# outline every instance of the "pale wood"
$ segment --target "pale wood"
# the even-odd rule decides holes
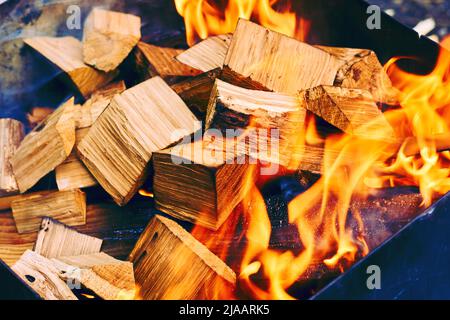
[[[13,201],[22,199],[25,195],[17,194],[15,195],[11,195],[3,197],[0,197],[0,211],[7,210],[11,209],[11,204]],[[41,196],[50,194],[51,193],[56,192],[56,190],[41,190],[43,191],[39,191],[27,193],[27,196],[36,195],[41,195]]]
[[[392,128],[376,104],[372,95],[368,91],[357,89],[352,89],[328,86],[319,86],[314,88],[308,89],[299,94],[305,108],[319,116],[336,127],[347,133],[353,134],[358,136],[376,140],[383,139],[394,139],[395,135]]]
[[[229,129],[242,130],[244,134],[254,129],[256,141],[252,141],[254,148],[250,148],[250,156],[257,159],[278,163],[288,168],[297,147],[297,140],[304,129],[306,111],[302,105],[302,101],[295,95],[246,89],[235,86],[217,79],[212,90],[207,112],[205,130],[212,129],[220,129],[224,137]],[[272,145],[271,135],[275,133],[279,134],[274,150],[269,150]]]
[[[19,233],[33,232],[38,230],[41,223],[41,219],[46,216],[54,218],[62,222],[72,226],[82,225],[86,223],[86,194],[80,190],[74,190],[53,192],[47,195],[24,195],[21,199],[13,201],[11,204],[13,215]]]
[[[66,73],[72,82],[84,97],[87,98],[95,91],[110,82],[118,74],[116,71],[107,73],[99,71],[85,64],[83,60],[82,45],[80,41],[72,37],[36,37],[24,39],[24,42],[33,48]]]
[[[42,298],[46,300],[78,300],[72,292],[68,285],[64,281],[59,278],[57,269],[56,269],[51,261],[41,256],[34,252],[27,250],[17,262],[13,265],[11,269]]]
[[[234,34],[225,60],[223,73],[221,78],[227,82],[252,89],[266,89],[274,91],[295,94],[298,90],[306,89],[320,85],[333,85],[340,64],[337,58],[324,51],[276,32],[271,31],[255,23],[240,19]]]
[[[393,87],[392,83],[380,62],[375,52],[365,49],[341,48],[337,47],[315,46],[329,53],[338,58],[342,63],[335,78],[334,85],[346,88],[355,88],[368,90],[376,100],[391,104],[398,104],[398,95],[399,91]]]
[[[34,251],[43,256],[49,258],[57,258],[63,256],[68,256],[83,255],[99,253],[103,240],[80,233],[69,227],[61,223],[50,218],[43,218],[41,224],[35,246]]]
[[[134,277],[133,265],[131,262],[118,260],[104,253],[97,253],[97,254],[61,257],[52,260],[62,278],[73,281],[78,281],[85,287],[91,290],[100,297],[106,300],[126,300],[133,299],[136,293],[136,289]]]
[[[84,62],[95,67],[96,69],[108,72],[117,68],[120,64],[128,55],[141,37],[141,21],[140,17],[134,15],[111,11],[98,8],[94,8],[85,21],[83,33],[83,52]]]
[[[23,193],[32,187],[43,177],[52,171],[69,156],[75,143],[75,126],[74,113],[75,107],[73,97],[56,110],[43,122],[25,137],[11,160],[13,170],[20,192]]]
[[[88,134],[80,143],[77,148],[80,157],[86,166],[99,183],[112,197],[117,204],[125,205],[138,190],[143,183],[147,175],[147,169],[152,153],[167,147],[186,135],[198,130],[200,127],[195,118],[181,99],[161,78],[155,77],[127,90],[120,95],[116,96],[94,124]]]
[[[43,121],[47,116],[51,114],[54,110],[53,108],[45,107],[33,107],[31,111],[26,114],[27,119],[30,126],[33,128]]]
[[[130,259],[134,264],[136,282],[140,289],[140,294],[143,299],[179,299],[183,300],[211,298],[208,291],[235,285],[236,275],[227,265],[179,225],[170,219],[157,215],[151,221],[141,236],[131,254]]]
[[[242,200],[247,191],[247,179],[253,180],[255,170],[251,170],[251,164],[242,146],[236,145],[229,143],[225,144],[217,138],[212,142],[210,138],[205,137],[204,139],[190,143],[180,144],[153,154],[153,166],[154,170],[153,187],[156,208],[174,217],[201,225],[214,230],[218,229],[228,217],[237,204]]]
[[[18,193],[19,189],[11,167],[10,161],[15,153],[21,142],[24,137],[24,128],[22,123],[13,119],[0,119],[0,196],[2,196],[14,193]]]
[[[191,67],[205,72],[222,67],[232,38],[232,34],[226,34],[224,35],[212,36],[196,44],[187,50],[179,54],[176,58],[179,61]]]

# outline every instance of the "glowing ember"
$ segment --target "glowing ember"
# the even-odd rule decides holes
[[[137,192],[142,196],[149,197],[153,198],[154,196],[153,192],[150,192],[143,189],[141,189]]]

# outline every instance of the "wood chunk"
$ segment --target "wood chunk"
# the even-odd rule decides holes
[[[41,224],[41,219],[46,216],[54,218],[62,222],[72,226],[81,225],[86,223],[86,196],[81,190],[70,190],[68,191],[61,191],[42,196],[40,195],[24,195],[21,199],[13,201],[11,205],[14,218],[18,232],[22,233],[38,231]]]
[[[216,80],[208,107],[205,129],[220,129],[225,137],[226,131],[231,129],[235,130],[240,129],[247,131],[252,128],[257,134],[254,148],[250,148],[253,152],[249,155],[257,159],[278,163],[288,167],[295,152],[297,139],[301,134],[304,126],[306,111],[303,107],[299,98],[295,95],[245,89],[232,85],[220,80]],[[276,145],[271,143],[271,136],[276,133]],[[276,146],[276,150],[270,150],[272,146]]]
[[[196,116],[199,119],[204,119],[206,115],[207,109],[208,104],[212,89],[215,81],[221,73],[221,69],[217,68],[217,69],[212,70],[190,78],[172,85],[171,84],[171,88],[179,95],[189,108]]]
[[[210,298],[209,290],[214,291],[215,286],[231,286],[235,286],[236,275],[227,265],[179,225],[170,219],[157,215],[151,221],[141,236],[131,254],[129,260],[134,263],[136,282],[140,288],[140,295],[144,300],[175,299],[185,300]]]
[[[83,35],[83,56],[86,63],[95,67],[96,69],[108,72],[117,68],[120,64],[128,55],[141,37],[141,21],[140,17],[134,15],[94,8],[85,21]]]
[[[61,223],[50,218],[47,217],[42,219],[40,228],[34,249],[35,252],[47,258],[57,258],[63,256],[68,256],[83,255],[99,253],[103,240],[80,233],[69,227]]]
[[[51,261],[41,256],[34,252],[27,250],[17,262],[10,268],[42,298],[46,300],[77,300],[77,299],[67,284],[59,278],[57,269],[56,269]]]
[[[104,253],[97,253],[97,254],[73,256],[69,257],[61,257],[57,259],[52,259],[62,278],[72,281],[77,281],[87,288],[91,290],[100,297],[106,300],[124,300],[133,299],[136,293],[136,289],[134,277],[133,265],[131,262],[118,260]]]
[[[33,107],[30,112],[27,113],[26,116],[29,124],[31,128],[35,127],[40,123],[46,119],[54,110],[53,108],[45,107]]]
[[[187,50],[179,54],[176,58],[179,61],[193,68],[206,72],[210,71],[217,68],[222,68],[232,37],[232,34],[226,34],[224,35],[212,36],[198,43]]]
[[[378,108],[370,92],[364,90],[325,86],[319,86],[301,92],[300,96],[304,103],[304,107],[322,118],[336,127],[347,133],[353,134],[362,137],[377,139],[385,138],[388,139],[393,139],[395,134],[392,128]]]
[[[307,44],[269,30],[255,23],[240,19],[232,39],[224,64],[223,72],[221,79],[227,82],[250,89],[274,91],[295,94],[300,90],[306,89],[320,85],[333,85],[340,63],[338,59],[328,53]]]
[[[342,64],[337,73],[334,85],[346,88],[364,89],[372,93],[373,97],[378,101],[393,104],[398,103],[398,90],[393,87],[392,83],[380,62],[375,52],[365,49],[341,48],[337,47],[317,46],[316,47],[327,52],[341,60]]]
[[[22,123],[13,119],[0,119],[0,196],[16,193],[20,190],[15,179],[10,161],[18,148],[24,136],[24,128]]]
[[[180,144],[153,154],[154,181],[153,186],[156,208],[179,219],[193,222],[214,230],[218,229],[227,218],[235,207],[245,196],[247,189],[246,179],[253,179],[254,172],[251,168],[250,162],[244,151],[240,149],[236,152],[235,146],[227,141],[227,146],[217,138],[214,142],[205,139],[184,144]]]
[[[7,210],[11,209],[11,203],[16,200],[22,199],[24,195],[18,194],[17,195],[13,195],[2,197],[0,197],[0,211]],[[56,192],[56,190],[41,190],[43,191],[39,191],[28,193],[27,192],[27,196],[36,195],[41,195],[41,196],[50,194],[51,193]]]
[[[111,72],[107,73],[99,71],[85,64],[83,60],[82,45],[80,41],[72,37],[63,37],[59,38],[53,37],[36,37],[24,39],[24,42],[33,48],[66,73],[70,80],[86,99],[95,91],[110,82],[117,74],[117,72]]]
[[[153,152],[163,149],[174,143],[184,136],[200,129],[195,117],[189,110],[184,103],[161,78],[155,77],[136,86],[115,97],[93,126],[87,135],[80,143],[77,148],[80,157],[86,166],[99,183],[113,198],[118,205],[125,205],[138,190],[146,178],[148,165]]]
[[[171,82],[180,78],[181,77],[195,76],[201,73],[200,71],[181,62],[174,58],[185,50],[171,48],[161,47],[143,42],[139,42],[135,49],[133,51],[133,68],[141,81],[144,81],[155,76],[159,76],[166,81]]]
[[[23,193],[32,187],[43,177],[53,170],[69,156],[75,143],[75,128],[74,111],[75,107],[73,97],[54,112],[43,122],[27,135],[11,160],[13,170],[20,192]]]

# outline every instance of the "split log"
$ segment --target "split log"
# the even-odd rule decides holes
[[[82,45],[80,41],[72,37],[62,37],[60,38],[46,37],[25,38],[24,42],[30,46],[41,54],[67,74],[72,83],[86,99],[94,92],[111,81],[118,73],[114,72],[105,73],[97,70],[85,64],[83,60]]]
[[[256,129],[255,139],[250,142],[250,156],[256,159],[272,162],[288,167],[297,147],[297,141],[303,130],[306,112],[297,96],[293,95],[278,93],[245,89],[227,83],[216,79],[208,106],[205,129],[219,129],[225,137],[227,130],[242,130],[243,135],[251,129]]]
[[[254,170],[252,170],[250,162],[244,151],[240,150],[236,153],[234,144],[227,141],[227,145],[217,139],[213,142],[204,139],[190,143],[180,144],[153,154],[154,181],[153,186],[156,208],[176,218],[196,223],[211,229],[217,229],[227,218],[235,207],[244,197],[248,186],[245,179],[253,179]]]
[[[17,262],[13,265],[11,269],[42,298],[46,300],[77,300],[77,299],[67,284],[59,278],[57,269],[56,269],[51,261],[41,256],[34,252],[27,250]]]
[[[2,196],[18,192],[19,190],[15,179],[10,161],[18,148],[24,136],[24,128],[22,123],[13,119],[0,119],[0,196]]]
[[[134,15],[110,11],[98,8],[94,8],[85,21],[83,35],[83,50],[84,62],[100,70],[107,72],[116,69],[120,64],[128,55],[141,37],[141,21],[140,17]]]
[[[148,44],[140,41],[133,51],[132,66],[140,81],[144,81],[155,76],[159,76],[168,82],[173,82],[183,77],[195,76],[201,73],[200,71],[181,62],[174,58],[185,50],[179,49],[169,48]]]
[[[0,197],[0,211],[9,210],[11,209],[11,203],[16,200],[20,200],[24,196],[20,194],[16,194],[18,195],[13,195],[2,197]],[[27,196],[36,195],[44,196],[57,191],[58,190],[41,190],[43,191],[39,191],[28,193],[27,192]]]
[[[212,36],[198,43],[187,50],[179,54],[176,59],[181,62],[196,69],[207,72],[217,68],[222,68],[226,55],[228,49],[232,38],[232,34],[226,34],[224,35]]]
[[[59,222],[47,217],[42,219],[42,220],[34,249],[35,252],[47,258],[57,258],[63,256],[68,256],[83,255],[99,253],[102,245],[102,240],[97,238],[80,233]]]
[[[51,260],[59,271],[60,277],[73,283],[78,283],[97,294],[100,297],[106,300],[129,300],[135,298],[136,290],[133,268],[133,264],[130,262],[118,260],[104,253],[97,253],[97,254],[73,256],[67,257],[61,257]]]
[[[212,70],[190,78],[172,85],[171,87],[181,98],[195,115],[199,119],[203,120],[206,116],[207,108],[212,89],[215,81],[221,72],[221,69],[217,68],[217,69]]]
[[[357,89],[352,89],[328,86],[320,86],[300,92],[300,98],[304,107],[341,130],[347,133],[370,139],[393,139],[395,135],[393,129],[387,121],[375,102],[373,97],[368,91]]]
[[[53,170],[69,156],[75,143],[75,128],[74,111],[75,107],[73,97],[56,110],[43,122],[27,135],[11,160],[13,170],[20,192],[23,193],[32,187],[43,177]]]
[[[140,289],[141,298],[148,300],[153,299],[177,299],[184,300],[212,298],[213,294],[226,288],[233,288],[236,280],[236,275],[226,264],[211,252],[178,224],[170,219],[160,216],[155,216],[151,221],[141,236],[131,254],[129,260],[134,263],[136,281]]]
[[[306,89],[320,85],[333,85],[340,63],[337,58],[324,51],[276,32],[271,31],[255,23],[240,19],[234,34],[225,60],[221,79],[233,84],[250,89],[265,90],[295,94],[300,90]]]
[[[13,201],[11,204],[13,215],[19,233],[33,232],[38,230],[41,223],[41,219],[46,216],[60,220],[62,222],[72,226],[81,225],[86,223],[86,196],[81,190],[72,190],[68,191],[61,191],[42,196],[40,195],[24,195],[21,199]]]
[[[35,127],[47,118],[54,110],[53,108],[45,107],[33,107],[30,112],[26,113],[26,117],[31,128]]]
[[[319,46],[315,47],[325,51],[338,58],[342,62],[335,79],[334,85],[346,88],[364,89],[370,92],[376,100],[391,104],[398,104],[398,90],[394,88],[391,81],[386,73],[377,56],[373,51],[365,49],[359,49]]]
[[[99,183],[112,197],[117,204],[125,205],[138,190],[145,180],[150,159],[153,152],[163,149],[174,143],[184,136],[200,129],[195,117],[184,103],[161,78],[155,77],[136,86],[115,97],[90,130],[86,137],[81,141],[77,148],[80,158]]]

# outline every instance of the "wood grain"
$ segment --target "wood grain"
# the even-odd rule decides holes
[[[24,127],[22,123],[13,119],[0,119],[0,196],[16,193],[18,193],[19,189],[14,175],[10,161],[18,148],[24,136]]]

